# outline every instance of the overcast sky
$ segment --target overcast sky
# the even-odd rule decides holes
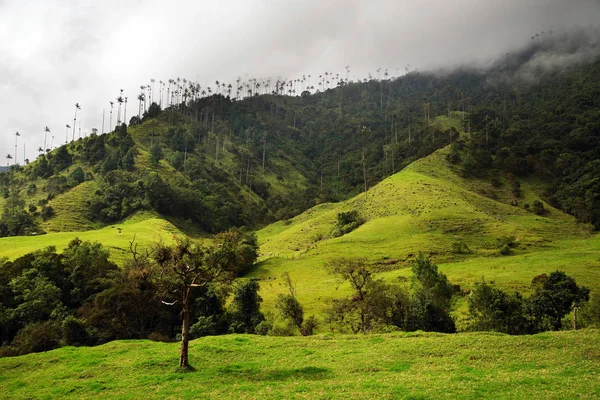
[[[136,113],[138,86],[180,76],[204,85],[218,81],[232,82],[239,76],[296,78],[303,74],[315,76],[328,70],[345,76],[344,67],[350,65],[350,77],[364,76],[380,67],[389,69],[391,76],[403,71],[406,65],[423,70],[489,61],[497,55],[526,44],[536,32],[553,30],[559,32],[600,22],[600,0],[246,0],[138,0],[103,1],[69,0],[0,0],[0,164],[8,152],[14,156],[15,132],[20,131],[18,161],[23,162],[23,141],[27,146],[27,157],[33,159],[43,142],[45,125],[50,128],[56,145],[65,142],[65,124],[73,122],[74,102],[80,102],[82,109],[78,116],[85,133],[94,127],[101,129],[103,108],[107,110],[107,128],[109,103],[117,97],[122,87],[129,98],[128,118]]]

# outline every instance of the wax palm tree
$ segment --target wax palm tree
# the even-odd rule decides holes
[[[109,132],[113,131],[112,130],[112,120],[113,108],[114,104],[111,100],[110,103],[109,101],[111,109],[110,109],[109,126]]]
[[[142,119],[141,118],[142,102],[143,100],[144,102],[145,97],[144,93],[140,93],[137,97],[138,101],[139,101],[138,112],[138,118]]]
[[[159,101],[159,105],[162,109],[162,98],[163,88],[164,84],[162,80],[160,80],[159,82],[160,94]]]
[[[80,105],[77,102],[75,105],[75,114],[74,118],[73,133],[73,140],[74,142],[75,127],[76,123],[76,119],[77,111],[81,109]]]
[[[18,155],[17,151],[18,138],[20,135],[20,133],[19,132],[16,132],[15,137],[15,165],[17,162],[17,153]]]
[[[9,164],[9,160],[13,159],[12,158],[11,154],[7,154],[6,156],[7,162],[7,167]]]
[[[46,149],[47,143],[47,134],[50,133],[50,129],[46,126],[44,130],[45,134],[44,141],[44,149]]]
[[[120,96],[116,98],[116,99],[118,103],[118,108],[117,121],[117,125],[120,125],[121,121],[120,119],[121,117],[121,107],[124,101],[123,97],[121,96]]]
[[[126,113],[127,109],[127,103],[128,97],[125,97],[124,100],[124,123],[127,123]]]
[[[154,91],[154,87],[155,79],[152,78],[150,81],[152,85],[150,89],[151,89],[151,95],[150,100],[151,104],[153,102],[153,98],[152,94]]]
[[[68,124],[66,124],[66,135],[65,144],[67,144],[68,140],[68,135],[69,129],[72,127]]]

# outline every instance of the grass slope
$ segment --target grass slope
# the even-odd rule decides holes
[[[276,280],[286,270],[296,282],[299,299],[311,312],[322,313],[328,299],[346,294],[348,289],[326,274],[323,266],[328,260],[338,257],[366,257],[388,271],[382,275],[392,280],[399,276],[410,276],[410,261],[421,251],[438,263],[451,280],[467,287],[483,277],[497,283],[503,288],[527,290],[533,276],[559,269],[564,270],[585,285],[600,289],[600,237],[589,234],[589,227],[578,223],[575,219],[545,204],[547,215],[539,216],[522,209],[522,204],[538,199],[538,181],[523,181],[521,207],[509,206],[510,186],[506,180],[501,188],[494,188],[484,179],[463,179],[445,159],[446,148],[414,163],[370,189],[366,198],[364,194],[337,204],[322,204],[290,220],[277,222],[258,232],[263,259],[249,276],[263,279],[261,293],[268,308],[272,306],[277,295],[285,291],[285,287]],[[368,222],[352,232],[337,238],[329,237],[338,213],[357,209]],[[510,256],[498,256],[495,242],[497,237],[513,235],[517,238],[519,245]],[[452,243],[460,240],[468,244],[473,254],[456,254],[452,252]]]
[[[513,399],[536,398],[598,398],[600,391],[598,368],[600,357],[600,330],[583,330],[514,337],[498,334],[479,333],[448,335],[438,334],[408,333],[359,336],[269,337],[238,335],[203,338],[190,342],[190,362],[198,370],[192,373],[176,373],[179,344],[144,341],[118,341],[93,348],[67,347],[45,353],[0,359],[0,384],[5,398],[16,399],[36,398],[43,399],[65,398],[172,399],[188,398],[259,399],[302,398],[388,399],[453,399],[496,398]]]
[[[62,232],[50,233],[45,235],[24,237],[12,237],[0,238],[0,256],[14,259],[30,252],[50,246],[55,246],[59,252],[63,250],[73,238],[78,237],[82,240],[92,241],[98,241],[110,250],[112,260],[120,264],[129,258],[129,243],[134,237],[140,248],[144,248],[160,240],[169,242],[173,239],[173,235],[181,235],[181,233],[173,224],[150,213],[140,213],[121,223],[108,226],[101,229],[79,232]]]

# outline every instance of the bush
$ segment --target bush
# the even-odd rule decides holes
[[[88,344],[89,340],[84,321],[80,319],[76,318],[72,316],[68,316],[63,320],[62,325],[62,340],[64,345],[71,346],[79,346]]]
[[[50,218],[55,215],[54,211],[52,207],[53,206],[46,205],[42,207],[41,215],[44,221]]]
[[[499,255],[510,255],[511,251],[510,247],[506,244],[500,245],[502,246],[498,248]]]
[[[254,334],[256,328],[265,318],[263,314],[260,310],[260,304],[263,300],[258,293],[259,287],[258,281],[254,280],[248,280],[237,287],[234,292],[234,296],[229,315],[229,328],[232,333],[245,333]]]
[[[456,254],[469,254],[472,252],[471,251],[467,244],[462,240],[458,240],[452,243],[452,252]]]
[[[48,322],[34,323],[30,323],[18,332],[12,342],[12,346],[18,350],[19,354],[26,354],[34,352],[43,352],[57,348],[60,346],[61,335],[59,325],[52,321],[46,321]]]
[[[521,187],[520,183],[516,180],[514,180],[511,184],[511,192],[515,198],[520,198],[521,196]]]
[[[69,181],[69,186],[75,186],[85,181],[85,174],[81,167],[78,166],[78,167],[73,170],[69,176],[68,182]]]
[[[336,224],[333,229],[331,235],[334,237],[338,237],[346,234],[351,232],[357,228],[365,222],[359,215],[358,211],[354,210],[353,211],[338,213],[337,216]]]
[[[511,249],[517,247],[518,245],[517,241],[515,236],[503,236],[496,239],[496,246],[500,255],[508,255],[511,253]]]
[[[545,214],[546,212],[543,203],[538,200],[534,200],[532,204],[532,210],[535,214],[540,215],[540,216]]]
[[[468,298],[469,312],[472,330],[493,331],[501,332],[511,334],[521,334],[528,333],[528,325],[524,310],[524,302],[522,297],[517,293],[511,296],[483,281],[475,284]]]
[[[224,333],[224,323],[216,316],[212,315],[210,316],[203,316],[199,317],[197,322],[190,327],[190,338],[194,339],[206,336],[211,336],[218,335]]]
[[[317,326],[316,318],[312,315],[311,314],[304,322],[301,328],[301,335],[305,336],[309,336],[313,335],[313,333]]]
[[[150,164],[153,166],[158,166],[158,165],[160,161],[164,156],[162,149],[159,142],[155,142],[150,148]]]

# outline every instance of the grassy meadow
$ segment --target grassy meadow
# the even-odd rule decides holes
[[[16,399],[93,398],[128,399],[274,399],[297,398],[324,399],[333,398],[356,399],[466,399],[485,398],[522,399],[530,398],[565,399],[591,399],[600,397],[600,330],[582,330],[513,337],[501,334],[477,333],[448,335],[422,332],[348,336],[338,335],[320,335],[312,337],[271,337],[236,335],[201,338],[190,342],[190,361],[197,371],[185,373],[177,372],[178,344],[146,341],[119,341],[92,348],[65,347],[45,353],[0,359],[0,382],[4,398]]]
[[[123,264],[130,257],[129,250],[130,241],[134,238],[140,249],[151,245],[161,240],[168,243],[173,240],[174,235],[182,235],[181,231],[171,223],[150,213],[140,213],[121,223],[107,226],[101,229],[76,232],[56,232],[43,235],[22,237],[6,237],[0,239],[0,256],[13,259],[42,248],[54,245],[60,253],[73,238],[77,237],[84,241],[99,242],[104,246],[109,249],[112,260],[119,264]]]

